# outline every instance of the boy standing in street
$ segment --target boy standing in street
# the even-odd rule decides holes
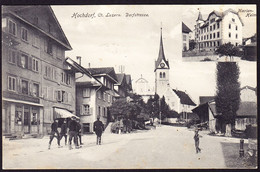
[[[81,132],[81,128],[80,119],[77,119],[77,137],[79,138],[79,142],[78,143],[77,141],[78,145],[79,148],[79,144],[80,142],[80,145],[83,145],[82,140],[82,139],[81,135],[82,137]]]
[[[195,132],[194,138],[195,142],[196,153],[202,152],[201,151],[201,149],[199,147],[199,138],[203,136],[201,136],[198,134],[198,130],[196,127]]]
[[[56,137],[59,149],[61,147],[60,144],[60,138],[59,133],[57,129],[58,129],[58,121],[59,120],[55,119],[51,126],[51,133],[50,138],[49,145],[48,149],[50,149],[51,145],[51,143],[54,137]]]
[[[73,138],[76,149],[78,149],[77,136],[77,125],[76,118],[77,117],[73,116],[71,122],[70,120],[68,124],[69,132],[69,147],[70,151],[72,148],[71,144],[72,138]]]
[[[61,126],[60,139],[61,140],[64,135],[65,138],[65,145],[67,145],[67,128],[68,128],[66,119],[64,119],[64,122]]]
[[[101,122],[99,116],[96,121],[94,123],[94,130],[97,136],[97,143],[95,144],[99,145],[97,144],[101,145],[101,139],[102,133],[104,130],[104,126],[102,122],[102,120]]]

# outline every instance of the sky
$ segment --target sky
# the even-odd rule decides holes
[[[202,12],[209,13],[215,9],[219,9],[219,6],[215,6],[169,5],[91,5],[69,6],[51,6],[65,34],[73,49],[66,52],[66,56],[76,60],[76,56],[82,56],[82,66],[88,67],[90,62],[90,67],[114,67],[117,74],[120,64],[125,67],[125,73],[130,74],[132,78],[133,87],[135,87],[135,81],[142,76],[148,81],[151,87],[154,87],[154,61],[158,58],[160,38],[160,29],[162,26],[162,33],[165,55],[170,64],[170,86],[175,89],[186,91],[197,104],[200,96],[213,96],[216,91],[216,62],[182,62],[182,46],[181,23],[183,19],[189,27],[193,25],[192,21],[197,18],[198,12],[198,6]],[[239,63],[241,73],[240,78],[241,86],[248,85],[256,88],[256,62],[248,62],[244,61]],[[255,33],[256,17],[251,17],[245,20],[246,35],[250,36]],[[126,13],[133,14],[147,14],[149,17],[126,17]],[[252,9],[256,11],[252,6],[239,6],[232,5],[233,9]],[[83,13],[90,16],[90,17],[71,17],[75,14],[83,15]],[[104,17],[108,14],[120,14],[120,17]],[[222,8],[231,8],[229,7],[221,6]],[[94,12],[95,18],[91,17]],[[102,13],[103,17],[97,17],[101,15]]]

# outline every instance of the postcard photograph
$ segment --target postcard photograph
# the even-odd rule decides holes
[[[257,97],[256,34],[256,5],[245,5],[2,5],[2,12],[2,140],[2,169],[156,169],[254,169],[258,168],[257,157]]]

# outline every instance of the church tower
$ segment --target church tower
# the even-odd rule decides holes
[[[169,86],[169,68],[170,70],[169,62],[166,60],[163,47],[162,32],[162,27],[161,29],[161,34],[160,41],[159,54],[158,58],[155,62],[155,71],[154,69],[155,75],[155,93],[159,95],[161,98],[165,93],[166,91]]]

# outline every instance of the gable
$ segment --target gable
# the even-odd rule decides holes
[[[72,49],[60,25],[53,11],[50,6],[13,6],[8,9],[16,15],[20,17],[37,28],[41,29],[45,33],[50,35],[64,44],[65,44],[67,49]]]

